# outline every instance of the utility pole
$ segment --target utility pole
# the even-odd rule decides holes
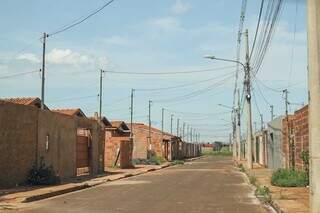
[[[263,114],[260,114],[261,130],[262,132],[264,128]]]
[[[183,123],[182,136],[182,140],[185,141],[185,127],[186,125],[184,121]]]
[[[134,89],[131,89],[131,99],[130,114],[130,131],[131,129],[130,134],[130,138],[132,141],[133,137],[133,112],[134,108],[133,110],[134,100]]]
[[[320,118],[320,73],[320,0],[307,0],[308,24],[308,62],[309,96],[309,131],[310,169],[310,199],[309,197],[310,205],[310,213],[316,213],[320,212],[320,167],[319,169],[320,161]]]
[[[186,137],[187,135],[186,142],[189,142],[189,128],[190,128],[188,123],[187,128],[187,132]]]
[[[100,84],[99,99],[99,117],[101,121],[102,115],[102,101],[103,93],[102,95],[103,91],[103,74],[104,72],[101,68],[100,73]]]
[[[148,115],[149,123],[148,137],[149,151],[151,151],[151,147],[152,149],[151,144],[151,106],[152,102],[153,101],[149,100],[149,117]]]
[[[237,92],[238,94],[238,105],[236,109],[237,114],[236,125],[236,137],[238,149],[238,153],[237,158],[239,162],[241,159],[241,125],[240,127],[241,122],[240,111],[241,113],[240,102],[240,93],[239,88]]]
[[[179,127],[180,123],[180,119],[178,117],[177,122],[177,137],[179,137],[179,129],[180,125]]]
[[[285,101],[285,111],[287,127],[287,138],[288,142],[289,156],[289,167],[292,169],[294,169],[294,151],[293,142],[291,136],[292,132],[292,128],[290,124],[291,122],[289,121],[288,106],[289,105],[288,96],[289,91],[286,89],[284,90],[283,90]]]
[[[245,32],[246,44],[246,62],[245,79],[244,83],[246,95],[246,99],[247,119],[247,145],[247,160],[248,168],[251,169],[253,168],[252,159],[252,121],[251,102],[251,87],[250,64],[249,42],[248,33],[248,28]]]
[[[171,136],[173,133],[173,119],[174,115],[172,113],[171,115],[171,121],[170,130]]]
[[[270,107],[271,118],[271,122],[274,118],[274,107],[272,104]]]
[[[191,144],[193,141],[192,137],[193,133],[193,128],[191,126],[190,131],[190,140]]]
[[[44,33],[43,36],[43,52],[42,59],[41,80],[41,109],[44,110],[45,106],[44,108],[45,103],[44,105],[45,97],[45,63],[46,47],[46,39],[48,36],[48,34]]]
[[[166,109],[162,108],[162,117],[161,126],[162,136],[164,132],[164,110]]]

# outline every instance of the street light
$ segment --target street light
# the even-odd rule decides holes
[[[246,67],[242,62],[234,60],[228,59],[218,58],[212,55],[205,55],[204,58],[213,60],[217,60],[222,61],[236,63],[242,65],[243,69],[246,70]]]
[[[221,104],[219,104],[219,106],[227,108],[232,109],[232,112],[237,114],[238,115],[233,118],[232,119],[232,130],[234,138],[236,138],[236,143],[238,144],[238,148],[235,144],[233,151],[233,156],[240,160],[240,156],[241,150],[240,148],[241,144],[240,139],[241,141],[240,130],[240,106],[236,107],[232,107]],[[215,60],[227,62],[236,63],[242,66],[245,73],[248,70],[246,65],[239,61],[230,59],[218,58],[212,55],[207,55],[203,57],[211,60]],[[246,96],[250,101],[251,96],[249,92],[248,92]]]

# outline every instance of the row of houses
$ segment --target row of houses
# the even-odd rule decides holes
[[[129,125],[123,121],[110,121],[105,117],[100,118],[97,114],[89,118],[81,109],[49,109],[46,105],[44,110],[40,109],[40,98],[12,98],[0,100],[0,171],[0,186],[11,186],[24,184],[29,172],[34,166],[38,167],[42,162],[51,167],[60,179],[67,179],[76,177],[80,175],[95,175],[104,173],[108,167],[115,166],[123,168],[128,168],[132,167],[133,159],[147,159],[154,155],[163,157],[169,161],[199,156],[201,152],[201,147],[197,144],[188,143],[181,140],[181,138],[161,131],[152,127],[149,134],[149,127],[141,123],[134,123],[131,130]]]
[[[283,168],[287,169],[306,170],[308,167],[308,162],[304,160],[303,154],[308,155],[309,149],[309,136],[308,113],[308,104],[292,114],[287,116],[280,116],[270,121],[264,129],[255,133],[252,147],[253,149],[253,162],[254,162],[271,169],[276,169]],[[245,155],[245,144],[243,141],[241,149],[243,158]]]

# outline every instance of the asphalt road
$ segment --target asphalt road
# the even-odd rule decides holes
[[[244,213],[265,212],[269,211],[255,198],[252,190],[245,181],[244,176],[233,168],[231,159],[227,157],[209,157],[202,159],[184,164],[186,165],[173,167],[153,172],[138,176],[112,182],[91,188],[32,203],[25,208],[20,210],[20,212],[92,212],[121,213],[145,213],[149,212],[156,213],[209,213],[229,212],[233,213],[238,212]]]

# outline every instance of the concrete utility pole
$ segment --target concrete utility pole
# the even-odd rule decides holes
[[[153,101],[149,100],[149,115],[148,116],[149,120],[149,124],[148,139],[149,151],[151,151],[151,106],[152,102]]]
[[[178,117],[177,122],[177,137],[179,137],[179,129],[180,125],[179,127],[180,123],[180,119]]]
[[[43,36],[43,50],[42,61],[41,78],[41,108],[42,110],[46,107],[44,107],[45,103],[44,105],[45,97],[45,63],[46,47],[46,39],[48,36],[48,34],[44,33]]]
[[[289,156],[289,167],[292,169],[294,169],[294,151],[293,142],[291,136],[292,132],[291,134],[292,128],[290,126],[289,119],[288,104],[289,106],[288,95],[289,92],[286,88],[285,90],[283,90],[285,101],[285,111],[287,126],[287,138],[288,142]]]
[[[244,83],[246,95],[246,99],[247,119],[247,136],[246,140],[247,144],[247,165],[249,169],[253,169],[252,158],[252,121],[251,102],[251,85],[250,66],[249,45],[248,30],[245,31],[246,45],[246,62],[245,66],[246,66]]]
[[[183,123],[182,136],[182,140],[185,141],[185,127],[186,125],[184,121]]]
[[[310,160],[310,213],[320,213],[320,166],[320,118],[319,120],[320,115],[320,0],[307,0],[308,15],[308,58],[309,100],[309,134],[310,142],[309,140]]]
[[[261,130],[262,132],[264,128],[263,114],[260,114]]]
[[[186,137],[187,135],[186,142],[189,142],[189,128],[190,128],[188,123],[187,128],[187,132]]]
[[[133,115],[134,107],[133,109],[134,105],[134,89],[131,89],[131,99],[130,114],[130,131],[131,129],[130,134],[130,139],[133,139]]]
[[[166,109],[162,108],[162,115],[161,126],[162,136],[164,132],[164,110]]]
[[[103,75],[105,71],[104,72],[101,68],[100,73],[100,84],[99,99],[99,117],[101,120],[102,116],[102,101],[103,93],[102,95],[103,91]]]
[[[190,131],[190,142],[194,141],[192,139],[193,132],[193,128],[191,126]]]
[[[240,161],[241,159],[241,125],[240,127],[241,122],[240,111],[241,113],[240,102],[240,93],[239,88],[237,92],[238,94],[238,105],[236,109],[237,116],[236,123],[236,137],[238,149],[237,160]]]
[[[171,115],[170,128],[170,133],[173,134],[173,119],[174,115],[172,113]]]
[[[274,107],[272,104],[270,107],[271,118],[271,122],[274,118]]]

